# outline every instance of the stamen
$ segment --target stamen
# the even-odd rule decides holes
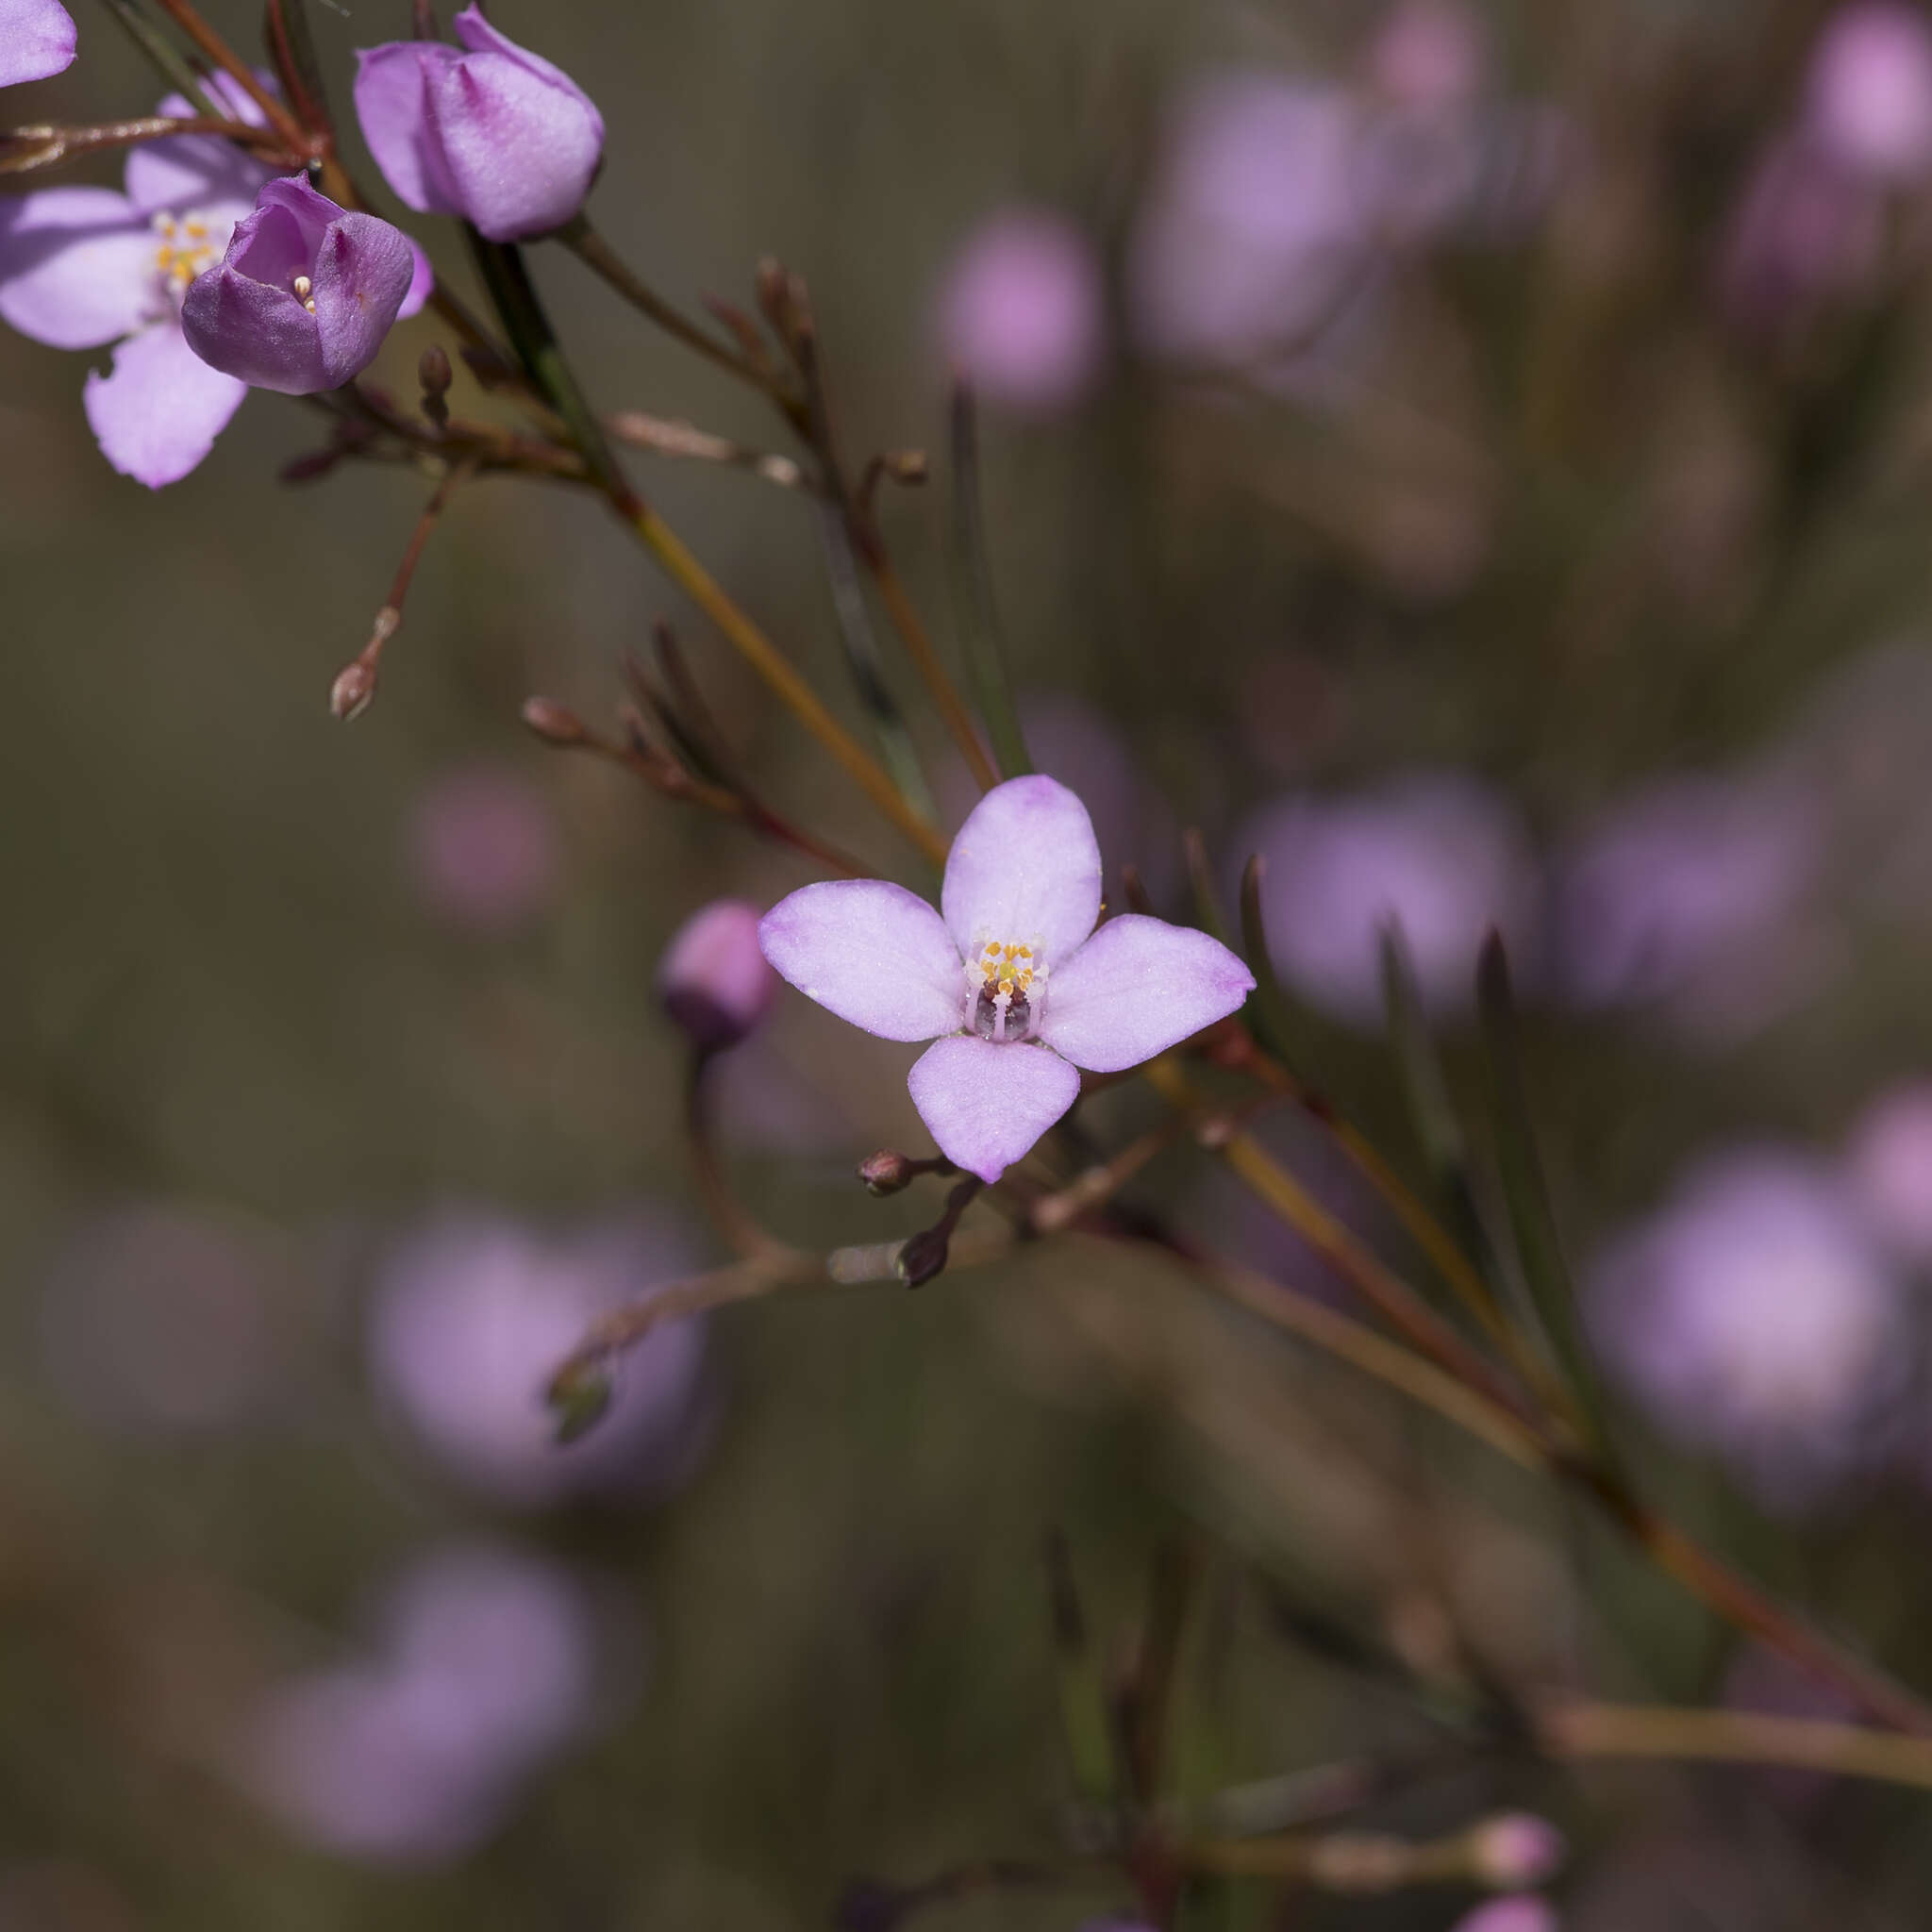
[[[305,275],[296,275],[293,279],[292,286],[294,294],[308,306],[312,308],[312,304],[308,302],[312,290],[312,279]]]

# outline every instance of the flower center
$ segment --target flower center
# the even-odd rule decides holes
[[[206,216],[190,211],[180,216],[162,211],[153,215],[151,225],[158,240],[154,261],[167,291],[177,301],[198,275],[211,266],[225,242],[225,235],[218,238],[214,225]]]
[[[964,967],[968,989],[967,1029],[984,1039],[999,1042],[1024,1040],[1033,1028],[1046,990],[1047,968],[1036,941],[1022,943],[980,937],[976,941]]]

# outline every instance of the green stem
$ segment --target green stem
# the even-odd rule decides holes
[[[206,117],[228,120],[233,118],[211,101],[185,56],[150,22],[135,0],[104,0],[104,4],[160,75],[193,105],[198,113]]]
[[[956,591],[967,637],[969,660],[983,716],[1002,777],[1011,778],[1033,771],[1010,687],[982,518],[976,411],[971,386],[962,378],[955,383],[951,409],[951,433]]]

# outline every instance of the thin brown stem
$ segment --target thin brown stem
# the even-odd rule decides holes
[[[318,153],[315,142],[286,105],[258,79],[252,69],[239,58],[189,0],[158,0],[158,4],[211,63],[228,75],[260,109],[269,123],[296,153],[306,156]]]
[[[643,282],[615,252],[584,215],[579,215],[554,237],[650,322],[702,357],[768,394],[796,425],[804,425],[803,400],[788,389],[772,367],[756,362],[743,347],[723,343]]]
[[[1580,1703],[1556,1707],[1541,1715],[1539,1727],[1543,1747],[1553,1756],[1576,1759],[1628,1757],[1792,1768],[1932,1790],[1932,1740],[1844,1724],[1748,1711]]]
[[[291,152],[278,131],[220,117],[158,115],[81,125],[32,125],[0,133],[0,175],[34,173],[81,156],[177,136],[211,136],[226,139],[285,170],[301,165],[300,157]]]
[[[798,463],[785,456],[757,450],[700,429],[688,423],[658,418],[637,409],[625,409],[608,417],[607,427],[621,441],[659,455],[709,461],[726,467],[741,468],[780,487],[794,490],[806,487],[808,481]]]
[[[451,497],[475,473],[475,465],[459,458],[449,466],[419,517],[396,570],[386,603],[376,613],[370,640],[355,659],[339,675],[332,689],[330,702],[333,715],[345,722],[360,714],[375,697],[382,654],[401,625],[405,602],[418,563]]]
[[[730,1246],[745,1260],[787,1257],[792,1252],[760,1226],[731,1187],[716,1141],[706,1078],[714,1056],[702,1049],[693,1049],[688,1069],[685,1096],[686,1134],[702,1197],[710,1219]]]

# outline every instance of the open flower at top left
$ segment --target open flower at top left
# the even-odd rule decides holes
[[[75,58],[76,36],[74,21],[58,0],[0,0],[0,87],[42,79],[61,73]]]
[[[182,478],[201,462],[247,393],[244,381],[212,368],[190,348],[180,325],[183,304],[197,277],[221,263],[236,225],[250,214],[272,171],[227,142],[214,137],[175,137],[133,147],[125,163],[125,192],[82,186],[52,188],[0,201],[0,317],[24,334],[49,346],[79,350],[115,344],[110,374],[90,373],[83,391],[87,417],[104,454],[116,470],[156,489]],[[208,81],[226,113],[255,125],[264,118],[256,104],[226,75]],[[427,270],[422,263],[401,312],[412,314],[428,293]],[[192,113],[186,100],[173,95],[158,105],[164,116]]]

